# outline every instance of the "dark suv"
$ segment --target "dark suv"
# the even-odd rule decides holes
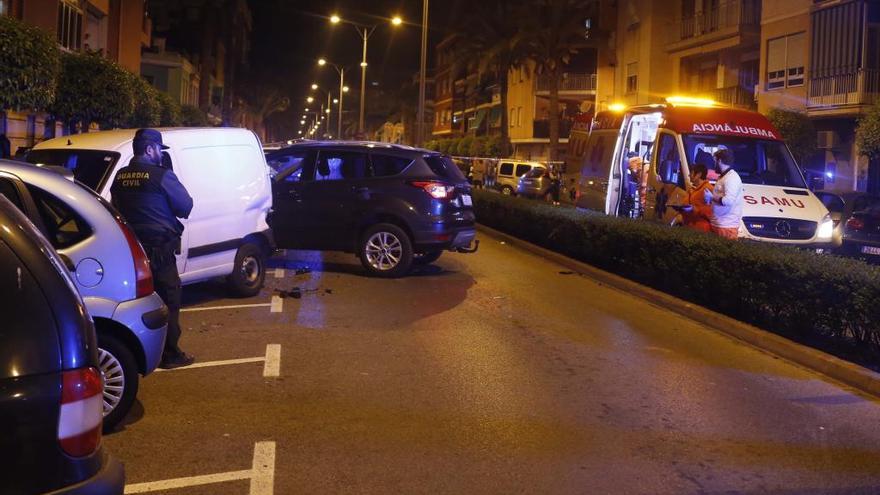
[[[455,163],[449,158],[438,153],[404,146],[365,142],[306,142],[267,154],[267,160],[275,175],[273,183],[273,212],[269,219],[278,248],[317,250],[337,250],[356,253],[367,271],[377,276],[394,277],[405,275],[413,264],[426,264],[437,260],[444,251],[472,252],[476,250],[475,223],[469,184]]]
[[[4,460],[0,465],[0,491],[4,494],[121,494],[125,485],[122,465],[108,456],[101,446],[103,386],[98,364],[95,330],[62,260],[28,220],[4,197],[0,196],[0,295],[0,315],[4,316],[0,330],[0,452]]]

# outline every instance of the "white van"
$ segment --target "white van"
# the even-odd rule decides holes
[[[683,204],[690,186],[690,167],[700,162],[710,170],[714,168],[713,153],[724,146],[734,154],[734,167],[742,178],[744,195],[743,217],[739,237],[758,241],[802,245],[819,248],[832,247],[833,223],[826,207],[809,189],[802,173],[779,133],[762,114],[720,106],[710,101],[670,97],[667,104],[654,104],[598,113],[593,122],[581,167],[576,203],[577,208],[603,211],[608,215],[653,219],[671,223],[678,213],[669,205]],[[647,188],[628,184],[627,164],[631,156],[641,157],[648,165]],[[646,193],[644,198],[638,198],[639,191]]]
[[[264,280],[266,262],[273,241],[265,218],[272,205],[272,194],[268,167],[258,138],[250,130],[231,128],[161,128],[164,144],[170,148],[165,151],[165,165],[173,169],[194,200],[194,206],[189,218],[181,220],[185,227],[182,238],[181,253],[176,258],[183,285],[218,277],[226,277],[234,294],[241,296],[252,296],[259,292]],[[117,171],[128,164],[133,156],[132,145],[135,129],[85,133],[43,141],[28,153],[27,160],[33,164],[60,166],[72,171],[75,178],[110,201],[110,188]]]
[[[518,187],[519,179],[532,170],[538,168],[543,170],[547,168],[545,164],[538,162],[532,162],[513,159],[499,159],[493,167],[489,167],[486,182],[486,186],[499,190],[503,195],[515,195]]]

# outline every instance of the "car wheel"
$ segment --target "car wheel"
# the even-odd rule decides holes
[[[232,293],[239,297],[251,297],[258,294],[264,283],[265,275],[266,258],[264,252],[258,245],[251,243],[246,243],[239,248],[236,254],[233,271],[227,278],[228,284]]]
[[[393,278],[405,275],[410,269],[413,262],[413,251],[410,238],[402,229],[392,224],[378,224],[366,230],[363,236],[359,250],[359,256],[364,267],[371,275],[387,278]]]
[[[501,188],[501,193],[506,196],[512,196],[513,194],[513,189],[509,186],[505,186]]]
[[[105,431],[110,431],[127,415],[136,397],[139,385],[139,376],[136,362],[131,350],[115,337],[101,333],[98,337],[98,362],[104,385],[103,390],[103,426]]]
[[[433,263],[439,259],[443,253],[442,249],[435,251],[431,251],[423,253],[418,253],[414,255],[413,262],[416,265],[428,265]]]

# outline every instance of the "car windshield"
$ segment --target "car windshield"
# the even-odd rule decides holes
[[[434,155],[428,155],[423,158],[433,172],[439,176],[454,181],[465,181],[466,179],[459,168],[455,164],[452,159],[444,156]]]
[[[807,188],[803,176],[792,156],[782,142],[775,141],[712,135],[684,135],[685,151],[690,165],[701,163],[711,170],[714,166],[714,152],[725,147],[732,152],[734,161],[733,168],[738,172],[744,184],[766,185],[799,188]]]
[[[541,168],[534,168],[528,172],[525,176],[527,178],[538,178],[543,176],[545,172],[545,169]]]
[[[113,169],[120,155],[118,153],[96,150],[55,149],[51,150],[33,150],[28,153],[26,159],[30,163],[43,166],[55,166],[62,167],[72,172],[76,180],[97,191],[101,188],[108,179],[108,175]]]

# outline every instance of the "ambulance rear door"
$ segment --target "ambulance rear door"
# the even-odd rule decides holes
[[[681,205],[687,202],[687,192],[690,186],[687,166],[682,159],[684,152],[680,137],[677,133],[664,129],[660,129],[657,136],[656,151],[653,155],[647,179],[648,184],[646,200],[645,218],[659,220],[669,224],[679,213],[669,205]]]

